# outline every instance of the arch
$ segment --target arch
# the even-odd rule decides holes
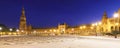
[[[117,26],[115,26],[115,30],[117,30]]]
[[[113,30],[113,26],[111,26],[111,30]]]
[[[103,31],[103,26],[101,29],[102,33]]]
[[[119,26],[119,30],[120,32],[120,28]]]

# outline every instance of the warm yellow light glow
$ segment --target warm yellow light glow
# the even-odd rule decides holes
[[[23,32],[24,32],[24,30],[20,31]]]
[[[74,28],[72,28],[72,31],[74,31]]]
[[[86,26],[83,26],[83,28],[86,28]]]
[[[97,22],[99,23],[93,23],[92,26],[98,26],[96,25],[101,24],[101,22]]]
[[[98,23],[95,23],[95,25],[98,25]]]
[[[2,29],[2,27],[0,27],[0,32]]]
[[[80,27],[81,30],[83,27]]]
[[[20,34],[18,31],[16,34]]]
[[[99,22],[97,23],[100,25],[103,23]]]
[[[48,32],[46,30],[43,32]]]
[[[56,32],[55,28],[54,31],[55,32]]]
[[[92,26],[95,26],[95,24],[92,24]]]
[[[8,33],[10,35],[13,33]]]
[[[93,29],[93,27],[89,27],[92,29]]]
[[[62,31],[65,31],[65,29],[62,29]]]
[[[36,33],[35,29],[34,32],[35,33]]]
[[[119,23],[114,24],[117,25],[119,25]]]
[[[116,17],[114,18],[118,17],[119,14],[118,13],[114,13],[113,17]]]
[[[12,31],[14,29],[11,28],[8,30]]]
[[[51,32],[52,32],[52,30],[48,30]]]
[[[19,32],[18,28],[16,31]]]
[[[3,36],[5,33],[6,32],[2,32]]]
[[[17,35],[17,33],[12,33],[15,35]]]

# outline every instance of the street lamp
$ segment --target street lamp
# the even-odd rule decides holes
[[[99,24],[97,23],[93,23],[92,26],[97,26]]]
[[[76,33],[74,32],[74,28],[72,28],[71,31],[72,34]]]
[[[19,29],[16,30],[18,36],[19,33]]]
[[[0,32],[2,29],[2,27],[0,27]]]
[[[114,13],[113,16],[115,18],[117,18],[119,14],[118,13]]]
[[[98,22],[97,25],[97,34],[100,35],[101,35],[102,29],[101,25],[102,23],[103,22]]]
[[[99,23],[95,23],[95,26],[99,25],[97,24]]]
[[[52,32],[52,30],[48,30],[51,32]]]
[[[72,31],[74,31],[74,28],[72,28]]]
[[[2,27],[0,27],[0,34],[1,32],[0,36],[2,34],[1,29],[2,31]]]
[[[99,22],[97,23],[100,25],[103,23]]]
[[[95,33],[97,37],[97,31],[96,30],[98,23],[93,23],[92,26],[95,27]]]
[[[46,33],[48,31],[45,30],[44,32]]]
[[[33,32],[36,33],[35,29]]]
[[[55,32],[56,32],[55,28],[54,31]]]
[[[19,32],[18,28],[16,31]]]
[[[89,27],[92,29],[93,29],[93,27]]]
[[[24,30],[20,31],[23,32],[24,32]]]
[[[95,24],[92,24],[92,26],[95,26]]]
[[[34,35],[37,35],[37,33],[35,29],[33,32]]]
[[[80,27],[81,30],[83,27]]]
[[[10,30],[9,28],[10,32],[14,29],[10,28]]]
[[[86,28],[86,26],[83,26],[83,28]]]

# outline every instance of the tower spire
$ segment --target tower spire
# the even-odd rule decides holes
[[[22,8],[22,15],[25,15],[24,5]]]
[[[24,7],[22,7],[22,10],[20,19],[19,30],[22,32],[26,32],[27,30],[27,25],[25,13]]]
[[[107,23],[107,17],[108,19],[107,14],[107,13],[108,12],[104,11],[102,19],[102,23],[105,24]]]
[[[108,12],[104,11],[103,17],[107,18],[107,13]]]

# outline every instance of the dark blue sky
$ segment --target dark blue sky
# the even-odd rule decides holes
[[[110,17],[112,16],[114,12],[118,10],[119,7],[120,9],[120,0],[0,0],[0,23],[3,24],[4,24],[10,27],[18,27],[19,23],[19,21],[21,13],[22,6],[24,5],[25,10],[26,12],[27,22],[34,26],[35,27],[44,27],[53,26],[57,26],[58,23],[62,23],[66,22],[68,24],[72,26],[77,25],[89,23],[91,23],[101,20],[101,18],[103,14],[104,11],[107,11],[108,16]]]

